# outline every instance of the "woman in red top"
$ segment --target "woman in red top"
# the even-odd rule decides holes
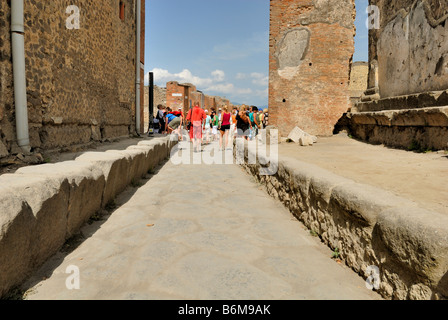
[[[219,148],[222,149],[226,148],[227,149],[229,142],[229,132],[230,130],[232,117],[230,112],[228,111],[228,107],[224,106],[222,115],[221,116],[221,121],[220,134],[221,132],[220,139],[220,144]],[[225,135],[225,145],[223,148],[223,143],[224,137]]]
[[[193,143],[194,152],[200,152],[202,143],[202,124],[206,117],[204,110],[199,107],[199,103],[195,103],[194,107],[188,112],[187,119],[191,124],[190,127],[190,138]]]

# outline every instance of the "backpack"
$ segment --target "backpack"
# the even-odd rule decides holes
[[[269,116],[268,118],[268,113],[265,113],[264,116],[263,122],[263,126],[266,127],[268,126],[268,122]]]

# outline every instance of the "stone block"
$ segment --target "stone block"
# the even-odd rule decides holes
[[[317,137],[311,135],[307,133],[298,127],[295,127],[290,133],[288,136],[288,140],[304,146],[312,145],[313,143],[317,142]]]
[[[90,217],[101,209],[103,192],[105,187],[105,178],[102,171],[93,164],[87,162],[73,161],[69,161],[53,164],[46,164],[35,166],[24,167],[17,170],[16,174],[31,176],[35,176],[50,177],[57,180],[62,184],[66,179],[69,184],[69,195],[67,224],[67,233],[66,238],[73,236],[79,229]]]
[[[26,201],[12,190],[6,190],[4,188],[0,194],[0,274],[0,297],[7,293],[10,288],[19,284],[31,269],[32,255],[31,249],[32,235],[31,231],[36,227],[35,216]]]
[[[133,151],[135,150],[143,153],[144,157],[144,159],[142,162],[142,172],[146,173],[150,170],[154,168],[155,166],[153,159],[152,160],[153,154],[153,148],[152,146],[142,145],[138,145],[136,146],[132,146],[127,148],[127,150],[131,150]]]
[[[5,174],[0,177],[0,271],[0,295],[13,286],[18,284],[34,269],[39,266],[60,249],[65,241],[67,222],[69,194],[69,185],[66,179],[62,181],[42,176],[36,176],[16,174]]]
[[[425,283],[431,287],[433,291],[441,292],[444,296],[448,296],[448,219],[445,215],[415,207],[396,207],[384,211],[379,214],[377,227],[378,235],[389,255],[388,258],[394,262],[400,265],[399,269],[402,273],[406,272],[408,277],[412,278],[416,283],[420,282]]]
[[[363,226],[374,226],[380,213],[391,208],[396,207],[410,206],[411,202],[403,198],[395,196],[391,193],[375,187],[367,185],[362,185],[352,182],[341,185],[335,185],[332,191],[330,203],[331,210],[334,210],[343,213],[346,217],[356,221]]]
[[[312,138],[309,136],[304,136],[299,139],[299,144],[302,146],[313,146],[314,143]]]
[[[106,183],[103,194],[102,206],[104,207],[110,203],[120,193],[127,187],[131,180],[129,175],[130,163],[127,155],[111,152],[87,152],[78,157],[75,161],[88,162],[94,164],[96,168],[101,170],[105,178]]]
[[[131,149],[121,150],[120,151],[114,150],[110,150],[105,153],[114,153],[125,156],[128,160],[129,163],[129,167],[127,176],[128,180],[128,184],[130,184],[141,179],[141,178],[145,176],[148,170],[145,170],[146,166],[146,156],[145,152],[141,150]]]

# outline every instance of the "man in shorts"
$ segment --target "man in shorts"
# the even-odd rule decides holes
[[[168,125],[168,134],[174,133],[178,134],[178,137],[180,135],[179,132],[181,128],[182,124],[182,117],[180,116],[174,116],[176,115],[169,113],[166,118]]]

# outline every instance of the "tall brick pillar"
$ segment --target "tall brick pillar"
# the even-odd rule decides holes
[[[354,0],[270,0],[270,59],[269,63],[270,73],[269,95],[270,123],[279,127],[281,135],[285,136],[296,126],[314,135],[325,136],[332,135],[335,125],[350,106],[349,78],[350,66],[354,52],[355,19],[356,13]]]

